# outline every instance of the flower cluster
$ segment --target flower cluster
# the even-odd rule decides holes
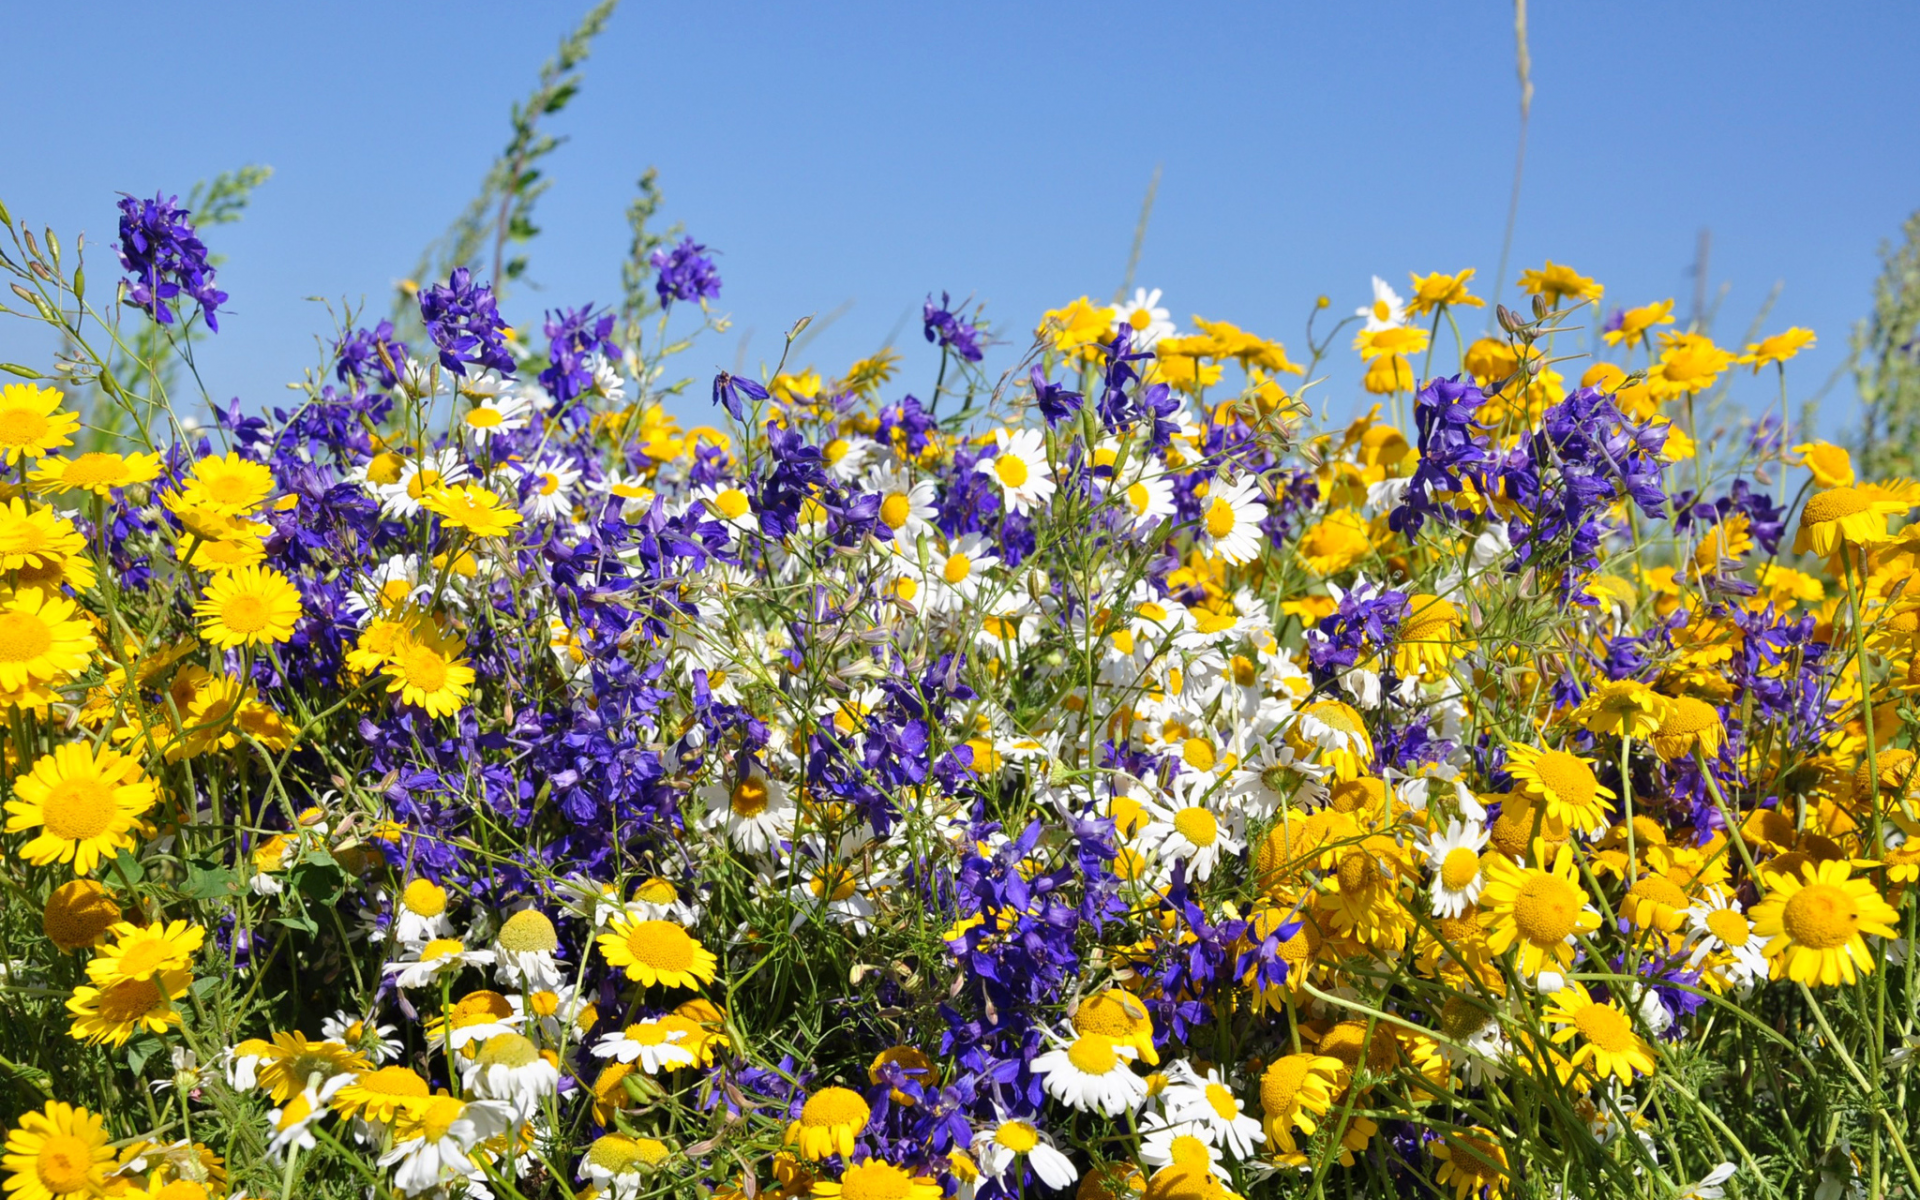
[[[1907,1169],[1908,1093],[1848,1098],[1832,1080],[1908,1069],[1920,821],[1910,695],[1920,683],[1918,487],[1857,481],[1837,446],[1753,437],[1703,455],[1687,403],[1734,359],[1693,330],[1650,345],[1660,313],[1592,314],[1598,361],[1567,386],[1568,328],[1601,285],[1553,263],[1521,278],[1541,306],[1428,368],[1442,319],[1477,305],[1467,272],[1416,277],[1410,303],[1381,280],[1353,318],[1368,391],[1412,412],[1314,429],[1302,385],[1343,334],[1308,325],[1304,367],[1278,342],[1214,319],[1182,332],[1154,293],[1046,313],[1037,360],[989,380],[983,322],[926,301],[931,402],[896,388],[890,350],[846,370],[718,375],[705,425],[669,409],[673,353],[592,305],[549,313],[538,358],[507,338],[492,293],[463,269],[420,295],[424,356],[387,325],[335,332],[334,362],[294,407],[114,436],[89,391],[10,383],[0,394],[0,455],[16,472],[0,498],[0,701],[10,713],[1,860],[8,1195],[184,1200],[369,1187],[383,1196],[1182,1197],[1337,1194],[1712,1196],[1777,1164],[1880,1182]],[[182,284],[198,246],[170,214],[122,240],[164,322],[163,275],[213,309],[210,274]],[[712,300],[719,280],[692,240],[654,255],[661,302]],[[1805,343],[1768,340],[1750,359],[1782,364]]]

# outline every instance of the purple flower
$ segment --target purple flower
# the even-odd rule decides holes
[[[967,319],[949,310],[950,299],[948,293],[943,292],[940,304],[937,308],[929,295],[923,309],[923,330],[925,339],[957,354],[968,362],[980,362],[983,356],[982,343],[985,325]]]
[[[551,365],[538,376],[539,380],[558,405],[566,405],[592,389],[594,381],[593,356],[597,354],[609,360],[619,359],[622,351],[610,340],[616,319],[611,312],[595,314],[590,304],[577,310],[561,310],[558,315],[548,313],[543,329],[550,341],[549,356]]]
[[[663,305],[669,306],[675,301],[701,301],[718,298],[721,282],[714,263],[705,253],[707,247],[688,237],[671,250],[657,249],[649,258],[658,274],[654,287]]]
[[[1084,396],[1061,385],[1049,382],[1042,367],[1036,365],[1031,370],[1030,377],[1036,402],[1049,426],[1053,426],[1080,409],[1084,403]]]
[[[755,401],[766,401],[770,393],[758,382],[723,371],[714,378],[712,389],[713,402],[721,406],[737,421],[744,421],[741,394]]]
[[[187,219],[191,212],[177,206],[177,197],[147,201],[123,194],[116,247],[122,265],[129,273],[127,300],[163,325],[175,323],[171,302],[184,293],[198,303],[209,329],[217,332],[216,308],[229,297],[214,286],[215,271],[208,261],[206,248]]]
[[[393,389],[398,383],[397,373],[408,358],[408,346],[394,338],[395,331],[391,321],[383,318],[373,330],[360,329],[354,331],[335,344],[336,378],[343,383],[351,381],[363,385],[369,377],[377,381],[382,389]]]
[[[511,376],[516,366],[504,343],[505,324],[499,315],[491,286],[473,283],[468,267],[455,268],[447,282],[422,291],[419,302],[423,324],[439,352],[439,362],[448,370],[464,378],[468,364],[483,366]]]

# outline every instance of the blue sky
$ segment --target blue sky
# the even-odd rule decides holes
[[[1369,276],[1476,266],[1489,293],[1507,206],[1518,112],[1509,5],[759,4],[629,2],[597,45],[582,94],[554,127],[572,140],[553,158],[531,273],[542,289],[509,297],[508,317],[529,324],[543,307],[615,300],[633,179],[658,166],[669,218],[718,250],[734,332],[683,359],[690,374],[777,356],[780,332],[799,316],[853,306],[808,349],[829,373],[881,344],[930,290],[975,297],[1018,340],[1045,308],[1119,284],[1144,189],[1156,165],[1165,171],[1137,282],[1163,288],[1176,319],[1223,317],[1294,347],[1314,296],[1326,292],[1343,311],[1366,300]],[[276,168],[243,224],[212,231],[230,303],[202,368],[214,395],[267,405],[319,355],[314,340],[329,324],[309,295],[387,302],[388,290],[464,203],[506,136],[506,115],[578,12],[555,3],[338,3],[192,4],[17,5],[6,87],[9,119],[0,125],[0,193],[19,220],[88,234],[105,275],[117,192],[185,191],[197,179],[252,161]],[[1784,287],[1766,327],[1812,326],[1821,340],[1797,372],[1796,391],[1811,392],[1844,357],[1847,330],[1868,306],[1878,246],[1920,202],[1920,141],[1910,72],[1920,8],[1909,4],[1766,6],[1708,4],[1534,5],[1531,33],[1535,94],[1528,167],[1509,277],[1549,256],[1603,280],[1609,304],[1692,297],[1689,268],[1701,228],[1712,229],[1711,283],[1729,288],[1716,334],[1736,342],[1777,281]],[[51,346],[12,320],[0,323],[0,358],[42,363]],[[936,359],[907,325],[904,388],[926,391]],[[1337,414],[1356,403],[1357,371],[1344,350],[1325,398]],[[1829,429],[1845,425],[1852,388],[1843,383],[1822,412]]]

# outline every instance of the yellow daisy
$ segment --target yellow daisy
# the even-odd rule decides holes
[[[1485,1196],[1487,1200],[1498,1200],[1510,1175],[1510,1165],[1506,1153],[1489,1130],[1477,1126],[1469,1131],[1443,1134],[1441,1141],[1433,1146],[1433,1155],[1441,1164],[1435,1176],[1435,1183],[1451,1186],[1455,1200],[1466,1200],[1470,1196]]]
[[[840,1197],[846,1200],[940,1200],[945,1195],[943,1187],[930,1178],[912,1175],[906,1170],[877,1158],[847,1165],[839,1182],[819,1181],[813,1184],[812,1195],[824,1197]]]
[[[230,452],[223,457],[208,457],[197,462],[177,493],[170,494],[166,499],[167,506],[177,512],[187,508],[202,508],[221,515],[238,516],[254,509],[271,494],[275,482],[268,466],[242,458],[237,452]]]
[[[87,491],[104,498],[109,496],[113,490],[151,481],[160,474],[162,463],[161,455],[136,453],[128,455],[104,452],[88,452],[73,458],[47,457],[33,469],[30,479],[36,489],[48,494],[58,495],[74,489]]]
[[[60,392],[28,384],[10,384],[0,388],[0,461],[10,467],[24,457],[39,458],[58,448],[73,444],[70,435],[79,427],[79,416],[59,409],[63,397]]]
[[[300,594],[287,577],[272,567],[246,566],[212,578],[195,608],[201,636],[221,649],[232,649],[244,645],[268,645],[288,641],[304,612]]]
[[[1266,1133],[1270,1143],[1287,1153],[1294,1153],[1299,1148],[1294,1136],[1295,1129],[1310,1135],[1316,1131],[1315,1116],[1325,1114],[1331,1106],[1336,1079],[1344,1067],[1340,1060],[1326,1055],[1294,1054],[1279,1058],[1267,1067],[1261,1078],[1259,1089]]]
[[[1710,757],[1717,755],[1725,741],[1725,729],[1718,710],[1711,704],[1692,696],[1683,696],[1667,698],[1659,725],[1650,738],[1651,744],[1663,760],[1669,761],[1688,756],[1697,748]]]
[[[1872,487],[1840,486],[1817,492],[1808,499],[1802,512],[1794,547],[1795,553],[1813,552],[1823,556],[1832,556],[1844,545],[1863,546],[1887,541],[1886,517],[1905,514],[1910,505]]]
[[[94,946],[107,936],[109,930],[121,922],[123,912],[103,885],[89,879],[76,879],[60,886],[50,894],[43,912],[42,931],[63,953]]]
[[[1816,341],[1815,332],[1804,328],[1792,327],[1782,333],[1770,336],[1757,343],[1748,344],[1746,353],[1739,358],[1738,362],[1751,365],[1756,374],[1765,365],[1782,364]]]
[[[427,1100],[430,1094],[427,1082],[415,1071],[405,1066],[393,1065],[361,1073],[334,1095],[331,1105],[344,1118],[360,1117],[370,1122],[392,1122],[398,1114],[408,1110],[417,1102]]]
[[[837,1154],[844,1158],[853,1155],[856,1139],[865,1129],[871,1117],[871,1107],[859,1093],[845,1087],[832,1086],[821,1089],[808,1098],[798,1119],[790,1123],[786,1131],[783,1144],[796,1147],[803,1158],[816,1161]]]
[[[0,692],[18,691],[36,683],[57,684],[85,669],[97,644],[93,631],[71,599],[31,587],[19,589],[0,602]]]
[[[1604,295],[1604,287],[1591,278],[1583,276],[1571,268],[1548,260],[1541,269],[1524,269],[1518,285],[1525,293],[1541,296],[1550,307],[1556,307],[1566,298],[1597,301]]]
[[[9,571],[55,564],[85,549],[85,539],[70,521],[48,508],[33,508],[16,496],[0,509],[0,569]]]
[[[381,669],[389,677],[388,692],[400,694],[401,703],[418,705],[433,716],[447,716],[459,711],[466,702],[476,675],[464,653],[467,645],[463,639],[440,631],[430,620],[420,619],[401,637],[397,638]]]
[[[1563,821],[1571,828],[1587,834],[1597,833],[1608,827],[1609,819],[1607,801],[1616,794],[1600,784],[1589,761],[1565,751],[1524,746],[1514,746],[1506,770],[1520,785],[1524,792],[1545,803],[1546,818],[1551,821]]]
[[[8,1131],[0,1164],[9,1174],[4,1186],[9,1200],[57,1200],[70,1196],[92,1197],[103,1194],[108,1166],[115,1160],[104,1118],[77,1107],[49,1099],[42,1110],[24,1113],[18,1125]]]
[[[167,971],[146,979],[123,979],[102,987],[83,985],[76,987],[66,1007],[74,1016],[69,1035],[89,1044],[123,1045],[137,1033],[144,1031],[159,1034],[181,1024],[180,1014],[171,1004],[172,999],[184,993],[193,981],[190,970]]]
[[[76,875],[89,875],[100,861],[136,844],[132,836],[138,817],[157,802],[157,790],[134,758],[104,747],[96,751],[84,742],[62,744],[13,781],[14,797],[6,802],[6,832],[19,833],[37,829],[41,832],[21,847],[20,855],[35,866],[72,861]]]
[[[464,483],[435,489],[424,496],[423,507],[442,518],[444,523],[469,532],[478,537],[503,536],[522,522],[522,516],[518,511],[507,505],[491,490],[481,485]]]
[[[1762,953],[1771,961],[1773,977],[1826,986],[1855,982],[1856,972],[1871,973],[1875,965],[1861,935],[1897,937],[1897,913],[1878,893],[1869,879],[1850,879],[1850,864],[1843,860],[1803,864],[1801,878],[1782,873],[1770,877],[1774,889],[1751,912],[1754,935],[1768,939]]]
[[[1560,1026],[1552,1036],[1552,1042],[1560,1046],[1576,1038],[1580,1040],[1569,1061],[1576,1070],[1589,1063],[1600,1080],[1615,1075],[1623,1085],[1630,1085],[1636,1075],[1652,1075],[1656,1068],[1651,1046],[1635,1032],[1630,1016],[1613,1004],[1596,1002],[1584,986],[1576,982],[1552,994],[1545,1018],[1550,1025]]]
[[[324,1080],[339,1075],[370,1071],[374,1065],[359,1052],[336,1040],[309,1041],[301,1032],[275,1032],[271,1041],[251,1040],[243,1045],[261,1060],[256,1079],[257,1086],[268,1093],[275,1104],[284,1104],[307,1088],[311,1078],[317,1073]]]
[[[677,923],[661,920],[635,920],[623,915],[613,919],[608,933],[600,935],[597,940],[603,954],[610,965],[624,969],[628,978],[644,985],[689,988],[714,981],[718,959]]]
[[[1570,847],[1561,845],[1548,869],[1519,867],[1503,854],[1486,858],[1487,881],[1481,897],[1481,923],[1489,930],[1488,947],[1495,955],[1515,947],[1519,972],[1530,978],[1547,969],[1561,970],[1572,962],[1575,935],[1590,933],[1599,927],[1600,918],[1588,905],[1588,896],[1578,882]]]
[[[1417,594],[1408,599],[1408,616],[1401,623],[1394,655],[1396,672],[1404,677],[1421,676],[1432,678],[1446,671],[1456,652],[1456,635],[1462,616],[1449,600],[1430,594]]]
[[[1644,739],[1650,736],[1660,728],[1667,701],[1645,684],[1630,679],[1609,681],[1598,686],[1573,713],[1573,720],[1589,732]]]
[[[101,950],[86,967],[91,983],[104,987],[123,980],[140,980],[190,967],[194,955],[204,943],[205,932],[203,927],[181,920],[166,923],[158,922],[145,926],[123,923],[113,927],[114,944]]]
[[[1486,301],[1469,293],[1467,286],[1476,273],[1476,268],[1468,267],[1455,274],[1435,272],[1424,277],[1410,273],[1414,293],[1408,305],[1408,313],[1413,316],[1422,316],[1440,306],[1484,308]]]

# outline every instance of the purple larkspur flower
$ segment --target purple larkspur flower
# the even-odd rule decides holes
[[[707,247],[686,236],[681,243],[671,249],[656,249],[650,257],[650,262],[656,271],[655,290],[662,304],[669,306],[676,301],[700,301],[718,298],[722,282],[714,263],[706,254]]]
[[[116,247],[122,267],[129,272],[127,300],[161,324],[174,324],[173,302],[184,293],[198,304],[209,329],[218,332],[216,311],[229,297],[214,286],[215,270],[209,263],[207,250],[189,221],[190,211],[177,206],[178,196],[145,200],[122,194]]]
[[[515,370],[514,360],[504,345],[505,324],[499,315],[493,291],[489,285],[475,283],[468,267],[454,268],[448,281],[420,292],[419,303],[422,321],[439,354],[439,363],[454,374],[465,377],[468,365],[479,365],[510,376]]]

